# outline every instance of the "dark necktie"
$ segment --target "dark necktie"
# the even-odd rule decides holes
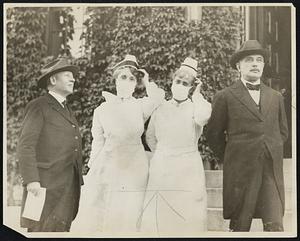
[[[259,91],[260,89],[260,84],[255,85],[248,83],[246,83],[246,86],[248,90],[252,90]]]
[[[70,116],[70,112],[67,106],[67,103],[65,99],[62,103],[65,111],[68,116]]]

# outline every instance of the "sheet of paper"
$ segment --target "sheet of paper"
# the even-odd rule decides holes
[[[38,221],[40,220],[41,215],[45,201],[46,195],[46,188],[42,188],[42,186],[38,196],[34,196],[31,192],[28,192],[27,196],[23,213],[23,217],[33,220]]]

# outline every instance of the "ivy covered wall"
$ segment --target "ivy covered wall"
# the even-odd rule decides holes
[[[37,78],[39,77],[41,67],[55,57],[47,54],[48,49],[47,42],[47,34],[54,34],[52,33],[47,33],[50,10],[49,8],[41,7],[13,7],[6,10],[6,31],[7,35],[6,44],[6,60],[7,65],[6,82],[7,124],[7,178],[8,184],[7,191],[9,204],[15,204],[15,195],[19,196],[20,189],[15,187],[19,187],[20,183],[18,161],[16,157],[16,148],[22,122],[24,109],[28,102],[45,93],[37,88]],[[68,41],[71,37],[72,33],[72,17],[70,8],[61,8],[56,11],[56,18],[63,18],[57,29],[57,34],[62,36],[60,48],[58,52],[61,55],[69,55]]]
[[[90,17],[85,23],[87,30],[83,35],[86,45],[86,55],[74,61],[80,66],[81,71],[77,85],[77,92],[73,97],[73,107],[76,111],[82,130],[85,162],[88,160],[92,138],[90,130],[92,122],[93,110],[105,100],[101,96],[102,90],[115,91],[109,68],[124,57],[128,53],[136,56],[140,65],[147,70],[150,76],[150,80],[155,82],[166,91],[166,99],[171,98],[170,88],[172,79],[172,73],[178,68],[185,57],[190,56],[197,59],[199,64],[198,74],[203,83],[202,92],[207,100],[211,101],[215,92],[231,84],[236,77],[236,72],[230,68],[229,59],[235,50],[243,34],[242,23],[243,19],[239,8],[231,7],[202,7],[202,19],[198,21],[187,21],[185,7],[103,7],[101,8],[88,8]],[[219,168],[216,158],[206,144],[204,136],[202,136],[199,143],[199,149],[205,162],[210,162],[212,169]],[[138,85],[134,95],[139,98],[145,95],[144,87]]]
[[[85,54],[80,58],[72,60],[81,68],[75,84],[75,92],[69,99],[78,120],[83,140],[83,151],[84,161],[88,162],[92,138],[90,132],[92,121],[93,110],[105,100],[101,95],[102,90],[115,91],[109,68],[123,58],[125,54],[134,54],[142,67],[146,69],[150,76],[150,80],[155,82],[166,91],[167,100],[171,97],[170,89],[172,78],[172,74],[180,65],[184,58],[189,56],[197,59],[199,64],[198,73],[200,78],[203,83],[202,92],[207,100],[210,102],[215,92],[231,84],[236,77],[236,73],[229,67],[229,59],[243,35],[242,22],[242,16],[238,7],[202,7],[202,18],[197,21],[187,21],[185,7],[88,7],[89,18],[84,23],[86,30],[82,35],[85,46]],[[53,59],[46,50],[49,45],[45,40],[49,10],[49,8],[12,8],[7,11],[7,144],[8,194],[10,204],[16,204],[13,193],[15,186],[20,185],[18,166],[18,161],[16,157],[16,146],[22,121],[24,108],[29,101],[44,93],[35,86],[41,66]],[[70,55],[68,40],[72,39],[74,18],[69,8],[64,8],[56,16],[60,18],[59,35],[63,40],[60,51],[60,55]],[[204,136],[199,140],[199,149],[202,155],[204,162],[211,163],[211,168],[218,168],[217,160],[207,146]],[[134,95],[139,98],[146,94],[143,86],[138,85]]]

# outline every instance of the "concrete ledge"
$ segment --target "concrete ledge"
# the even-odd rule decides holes
[[[206,183],[206,187],[209,188],[222,188],[223,186],[223,171],[221,170],[207,170],[205,171]]]
[[[227,232],[228,230],[229,224],[229,220],[224,220],[223,217],[223,212],[222,208],[208,208],[208,231],[223,231]],[[17,231],[22,233],[26,232],[26,229],[20,228],[19,224],[20,208],[19,206],[9,206],[6,210],[6,215],[3,215],[3,218],[4,224]],[[284,227],[286,232],[294,231],[293,230],[293,224],[293,214],[291,211],[287,211],[284,217]],[[251,230],[249,231],[254,232],[259,232],[263,231],[262,227],[262,223],[260,219],[254,219],[252,222]],[[294,227],[296,231],[296,226],[294,226]]]
[[[209,188],[222,188],[223,186],[223,171],[221,170],[207,170],[205,171],[206,183],[206,187]],[[293,180],[293,177],[291,172],[284,172],[284,184],[286,188],[286,189],[290,189],[294,187],[295,180]]]
[[[223,206],[223,189],[221,188],[207,188],[207,192],[208,208],[222,208]],[[291,210],[293,205],[293,197],[294,197],[293,193],[291,189],[286,189],[285,192],[285,206],[286,210]]]
[[[223,217],[223,212],[222,208],[208,208],[208,231],[228,231],[229,224],[229,220],[224,220]],[[287,211],[285,214],[283,221],[284,221],[284,227],[285,231],[290,232],[291,232],[293,227],[292,224],[293,215],[291,211]],[[263,228],[261,219],[253,219],[250,231],[253,232],[262,232]]]

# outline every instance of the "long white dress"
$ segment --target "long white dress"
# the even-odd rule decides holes
[[[158,88],[154,83],[150,83],[147,88],[148,97],[137,99],[133,97],[121,100],[120,98],[108,92],[103,92],[106,101],[94,110],[93,124],[91,129],[93,138],[90,160],[89,162],[90,170],[85,179],[85,183],[82,189],[82,193],[79,208],[79,212],[72,226],[72,230],[77,231],[85,231],[91,233],[99,231],[106,235],[112,235],[110,236],[132,234],[137,231],[136,223],[141,211],[148,175],[148,159],[146,155],[141,141],[141,137],[144,130],[144,122],[149,118],[152,113],[164,100],[164,91]]]
[[[149,174],[149,179],[144,203],[143,212],[139,220],[141,224],[141,231],[145,234],[152,236],[199,236],[203,232],[207,230],[207,217],[206,213],[207,203],[205,180],[205,175],[201,157],[198,151],[198,142],[199,138],[202,133],[203,126],[207,123],[211,113],[211,106],[200,94],[193,97],[193,103],[190,99],[180,104],[173,100],[167,101],[154,111],[150,121],[146,135],[146,139],[152,151],[155,150],[153,157],[150,161]]]

